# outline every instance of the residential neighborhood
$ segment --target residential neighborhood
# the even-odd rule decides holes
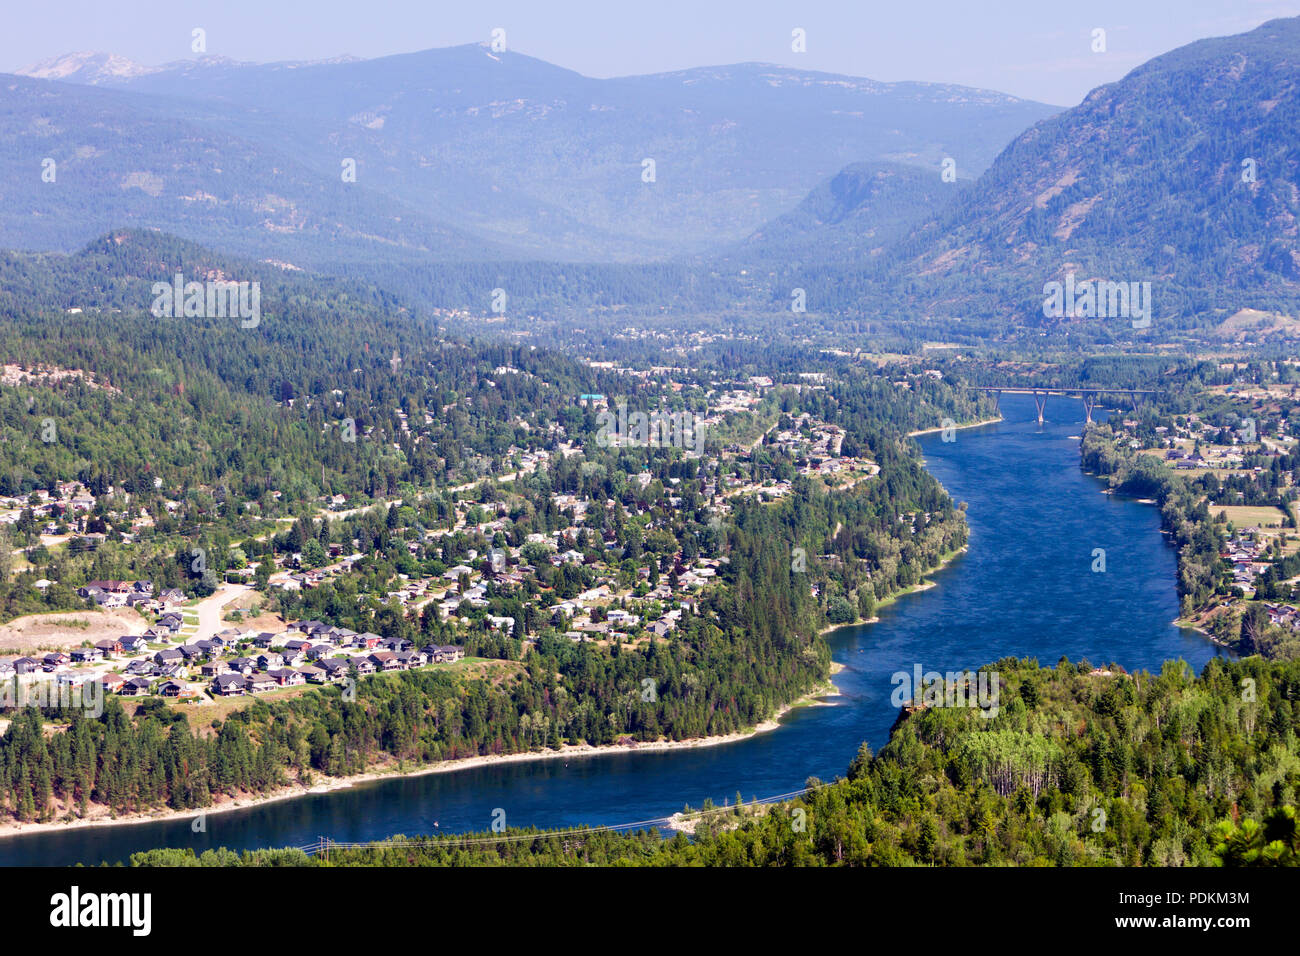
[[[182,644],[172,643],[167,635],[155,634],[150,639],[136,634],[101,640],[91,645],[34,657],[0,658],[0,681],[16,680],[27,685],[48,680],[77,689],[88,682],[98,682],[105,691],[126,697],[157,696],[198,700],[260,693],[279,687],[347,682],[348,678],[454,662],[465,658],[462,646],[429,644],[419,648],[400,638],[385,639],[376,634],[355,632],[316,621],[301,621],[275,633],[243,631],[232,627],[209,637]]]

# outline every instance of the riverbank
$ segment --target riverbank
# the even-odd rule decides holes
[[[0,825],[0,839],[26,834],[187,820],[196,821],[213,815],[340,790],[368,783],[442,773],[452,773],[477,767],[541,760],[599,757],[613,754],[695,749],[738,742],[778,728],[783,717],[797,708],[826,705],[821,698],[838,695],[838,689],[828,680],[808,693],[779,708],[771,717],[752,728],[727,734],[678,741],[663,740],[594,746],[589,744],[567,745],[558,750],[536,751],[457,758],[411,769],[403,769],[397,764],[386,765],[360,774],[330,779],[311,786],[289,785],[267,793],[226,799],[207,807],[182,810],[160,809],[114,816],[106,808],[92,808],[87,816],[78,819],[23,823],[9,822]],[[833,661],[830,670],[832,676],[844,668]]]
[[[936,581],[924,577],[918,583],[887,596],[876,605],[876,611],[890,606],[906,595],[926,591],[938,585]],[[829,625],[821,630],[819,634],[826,635],[839,629],[877,623],[881,620],[877,614],[868,619],[859,618],[851,622]],[[943,570],[957,558],[967,552],[968,546],[963,547],[942,556],[939,563],[933,568],[926,571],[927,576]]]
[[[1230,642],[1216,636],[1207,629],[1205,625],[1206,618],[1203,614],[1191,618],[1182,616],[1175,619],[1172,623],[1181,628],[1194,631],[1200,634],[1213,644],[1226,650],[1233,655],[1240,656],[1240,651]]]
[[[1189,616],[1180,613],[1170,623],[1179,628],[1196,632],[1210,643],[1235,655],[1240,655],[1232,644],[1216,636],[1208,630],[1205,624],[1213,612],[1202,609]],[[1084,468],[1081,455],[1080,462],[1080,469],[1083,474],[1100,482],[1106,486],[1101,489],[1101,494],[1139,504],[1159,507],[1160,503],[1158,499],[1149,497],[1139,497],[1127,494],[1117,488],[1109,487],[1110,476],[1102,475]],[[1164,526],[1163,514],[1159,534],[1168,537],[1173,533]],[[1180,565],[1182,560],[1181,553],[1176,560]],[[1221,600],[1216,596],[1215,601]]]

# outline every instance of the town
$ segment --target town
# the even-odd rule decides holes
[[[704,392],[710,410],[697,418],[695,441],[714,430],[731,436],[712,458],[686,470],[643,469],[624,476],[624,491],[615,498],[533,487],[530,480],[582,460],[584,451],[553,424],[541,446],[506,449],[496,478],[369,505],[326,494],[311,521],[298,520],[288,532],[269,530],[222,554],[195,551],[193,585],[156,588],[151,580],[88,580],[75,587],[77,598],[127,631],[89,639],[55,628],[18,656],[0,658],[0,679],[28,686],[49,680],[72,690],[97,681],[107,693],[199,704],[305,685],[322,685],[462,660],[478,639],[497,641],[492,657],[525,655],[545,633],[605,647],[669,640],[685,615],[700,614],[702,598],[729,561],[714,535],[704,551],[677,545],[683,512],[716,530],[743,497],[771,503],[790,496],[796,477],[841,490],[879,473],[876,463],[844,452],[845,429],[803,412],[786,416],[773,411],[775,397],[826,389],[824,373],[801,375],[782,385],[765,376],[715,384]],[[151,514],[128,494],[107,484],[98,496],[76,481],[0,500],[0,520],[28,534],[32,561],[72,546],[111,540],[127,547],[157,530]],[[297,616],[318,589],[357,588],[356,601],[392,621],[405,618],[441,640],[355,630]],[[654,374],[670,394],[685,387],[671,378],[684,370],[612,368],[613,373],[639,382]],[[574,405],[595,411],[609,406],[604,395],[582,394]],[[190,506],[162,496],[162,511],[170,517]],[[383,542],[364,533],[377,520],[386,525]],[[61,584],[43,577],[32,584],[42,592]],[[810,577],[807,587],[817,596],[822,586]],[[894,387],[911,388],[907,376]],[[496,374],[520,374],[502,366]]]

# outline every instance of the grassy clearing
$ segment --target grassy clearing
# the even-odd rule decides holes
[[[319,689],[320,685],[305,684],[297,686],[282,687],[252,695],[229,697],[206,698],[201,702],[170,702],[172,707],[188,716],[192,726],[201,728],[206,733],[210,731],[210,723],[214,720],[224,720],[234,713],[252,705],[257,700],[281,700],[296,697],[308,692]]]
[[[1216,517],[1222,512],[1226,514],[1227,520],[1237,528],[1258,527],[1265,528],[1282,526],[1286,516],[1279,508],[1268,506],[1244,506],[1212,505],[1209,512]]]

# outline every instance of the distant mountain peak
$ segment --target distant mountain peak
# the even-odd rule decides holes
[[[122,84],[141,77],[171,72],[185,74],[200,70],[223,68],[257,67],[263,64],[215,55],[206,55],[171,61],[161,65],[147,66],[117,54],[94,51],[78,51],[46,59],[17,71],[17,75],[38,79],[73,82],[85,85]],[[271,68],[292,70],[309,67],[347,64],[361,62],[362,58],[345,54],[321,59],[281,61],[264,65]]]
[[[115,54],[93,51],[80,51],[49,58],[15,72],[19,75],[40,79],[78,82],[92,85],[110,80],[130,79],[156,72],[161,68],[144,66],[129,59]]]

